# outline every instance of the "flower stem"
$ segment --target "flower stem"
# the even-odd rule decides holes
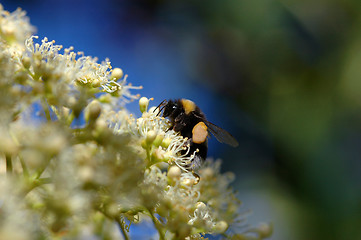
[[[35,179],[31,182],[29,184],[26,188],[24,188],[23,194],[24,196],[28,194],[31,191],[36,188],[45,184],[49,184],[52,183],[52,179],[50,178],[38,178],[40,179]]]
[[[6,156],[6,172],[9,174],[11,174],[13,170],[13,168],[11,156],[7,155]]]
[[[35,179],[39,179],[40,178],[42,174],[48,166],[52,158],[51,158],[47,159],[46,165],[45,163],[42,167],[40,167],[38,168],[36,172]]]
[[[27,177],[29,176],[29,172],[24,160],[20,155],[19,157],[20,161],[23,171],[24,176]]]
[[[130,239],[124,226],[119,220],[120,219],[116,219],[116,221],[120,228],[123,236],[125,240],[130,240]]]
[[[47,122],[51,122],[51,118],[49,109],[48,105],[45,100],[41,100],[41,103],[45,113],[46,119],[49,121]]]
[[[147,209],[151,217],[155,227],[157,230],[159,235],[159,239],[161,240],[165,240],[165,238],[163,230],[160,225],[159,220],[154,216],[153,212],[149,209]]]
[[[67,118],[67,124],[70,126],[73,121],[75,117],[74,112],[73,114],[73,110]]]

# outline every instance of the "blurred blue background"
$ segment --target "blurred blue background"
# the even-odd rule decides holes
[[[175,98],[188,98],[194,100],[207,115],[208,120],[229,131],[238,139],[240,146],[236,149],[219,143],[213,138],[210,142],[209,156],[224,159],[223,170],[236,172],[237,178],[234,187],[240,192],[239,197],[244,203],[244,212],[251,208],[253,213],[249,218],[250,225],[263,221],[273,221],[275,233],[271,239],[289,240],[324,239],[361,239],[361,34],[360,1],[344,0],[297,1],[293,0],[210,0],[206,1],[188,0],[86,0],[79,1],[57,0],[25,0],[21,1],[1,1],[6,10],[14,11],[18,6],[26,10],[40,37],[47,37],[66,47],[74,46],[76,50],[103,60],[107,57],[111,60],[113,67],[121,67],[129,76],[128,81],[135,85],[141,85],[145,88],[137,92],[143,96],[155,98],[154,106],[164,99]],[[127,105],[134,114],[139,112],[137,102]]]

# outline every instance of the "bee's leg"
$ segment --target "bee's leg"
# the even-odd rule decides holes
[[[172,129],[174,128],[172,124],[165,132],[167,132]]]
[[[184,113],[182,113],[178,115],[174,120],[174,125],[173,130],[177,132],[179,132],[185,128],[186,126],[186,122],[185,124],[183,117],[184,119]]]

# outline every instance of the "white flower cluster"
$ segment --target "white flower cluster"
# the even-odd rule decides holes
[[[45,37],[39,44],[33,41],[39,37],[32,35],[35,29],[29,22],[25,12],[19,9],[11,13],[4,10],[0,4],[0,35],[2,39],[1,44],[6,51],[11,54],[11,61],[13,61],[17,71],[16,78],[20,84],[26,83],[30,87],[36,92],[43,91],[47,94],[52,93],[56,93],[53,100],[70,107],[75,101],[79,101],[79,96],[67,99],[61,99],[64,92],[68,92],[84,90],[78,88],[86,86],[87,94],[107,93],[113,96],[109,100],[113,102],[119,102],[120,98],[124,103],[139,98],[139,96],[130,94],[130,89],[138,89],[142,88],[127,84],[127,77],[120,68],[113,68],[108,60],[98,63],[98,59],[89,56],[85,56],[82,52],[74,52],[73,47],[67,48],[61,53],[63,46],[55,44],[55,41],[50,41]],[[40,82],[46,83],[46,87],[42,89]]]
[[[32,36],[26,40],[25,44],[27,51],[25,54],[28,58],[24,57],[23,63],[25,62],[30,65],[28,68],[33,77],[38,77],[52,75],[56,77],[58,81],[63,81],[69,84],[80,84],[87,85],[92,88],[102,87],[104,92],[113,93],[117,93],[117,96],[123,96],[132,99],[136,99],[138,97],[130,94],[129,89],[140,89],[140,87],[135,87],[126,83],[126,75],[123,79],[123,74],[122,70],[118,68],[112,69],[109,60],[106,60],[101,63],[97,63],[98,58],[93,58],[89,56],[84,56],[84,53],[80,52],[77,53],[73,52],[73,47],[65,49],[63,54],[59,53],[63,47],[60,45],[55,45],[55,41],[50,41],[46,38],[42,39],[41,44],[34,43],[34,39],[38,36]],[[121,83],[117,81],[122,78]]]
[[[221,234],[230,238],[227,230],[240,218],[239,209],[240,204],[229,184],[233,180],[231,174],[221,174],[219,162],[207,161],[199,170],[199,176],[187,170],[196,153],[190,153],[189,140],[172,130],[167,119],[158,116],[158,109],[153,107],[148,110],[149,99],[142,97],[139,102],[142,117],[136,119],[124,108],[124,102],[139,98],[129,91],[138,88],[126,83],[126,78],[120,68],[112,68],[109,61],[97,63],[97,59],[73,52],[73,48],[66,49],[61,53],[62,46],[45,38],[39,43],[33,42],[37,37],[31,36],[33,29],[23,11],[17,10],[13,13],[5,12],[0,5],[0,211],[0,239],[113,239],[120,238],[129,239],[130,224],[137,224],[145,219],[150,220],[157,231],[159,239],[204,239],[205,234]],[[260,239],[267,237],[272,230],[267,224],[252,230]],[[244,232],[231,236],[235,239],[249,239]]]
[[[14,44],[14,43],[23,44],[25,40],[33,33],[35,29],[30,23],[25,11],[23,11],[19,8],[15,11],[11,13],[4,10],[2,5],[0,5],[0,31],[2,38],[11,43]]]
[[[202,202],[198,202],[196,205],[196,210],[195,208],[194,213],[190,220],[189,219],[188,224],[196,226],[200,226],[205,228],[207,232],[211,232],[213,229],[215,225],[215,224],[211,215],[211,213],[208,207]],[[224,231],[226,230],[225,228]]]

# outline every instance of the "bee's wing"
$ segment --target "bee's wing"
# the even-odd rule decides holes
[[[233,147],[237,147],[239,144],[237,141],[230,133],[223,129],[217,126],[210,122],[206,121],[205,122],[208,128],[209,132],[211,132],[219,142],[228,144]]]

